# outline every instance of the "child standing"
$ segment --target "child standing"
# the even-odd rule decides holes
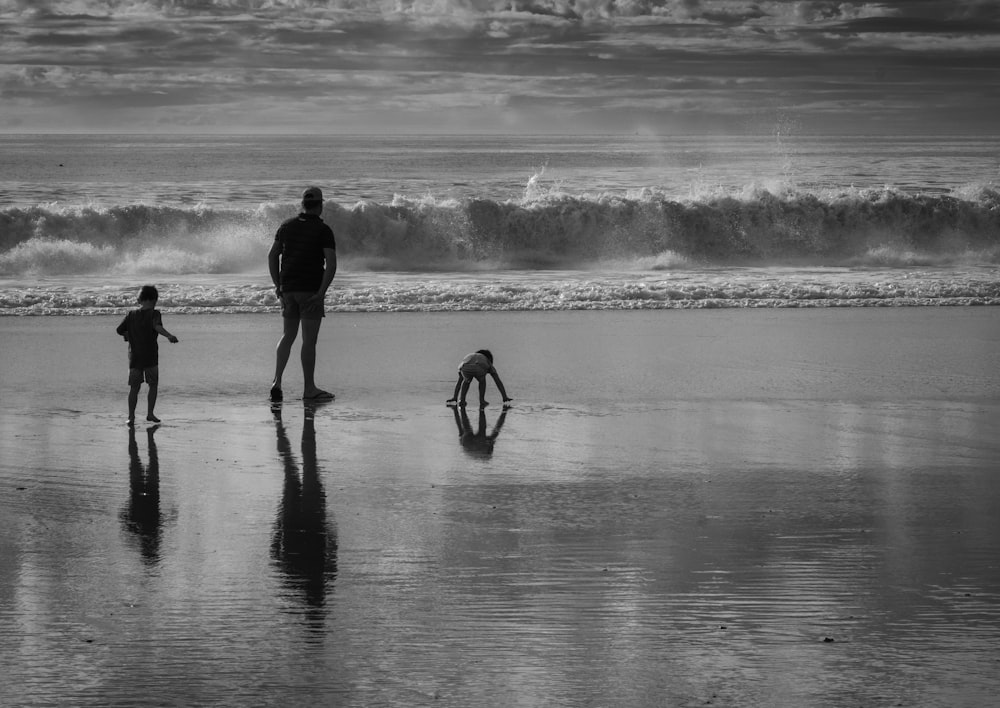
[[[141,288],[138,298],[139,309],[128,312],[116,331],[129,343],[129,369],[128,426],[134,426],[136,405],[141,384],[145,381],[148,385],[147,408],[147,421],[158,423],[161,421],[153,414],[158,391],[158,348],[157,337],[160,333],[172,343],[178,343],[178,338],[171,334],[163,327],[161,313],[154,308],[158,300],[158,291],[153,285],[146,285]]]
[[[465,406],[467,394],[472,380],[476,379],[479,383],[480,409],[489,404],[485,399],[486,381],[486,375],[491,375],[506,404],[513,400],[508,397],[502,382],[493,364],[493,354],[488,350],[483,349],[468,355],[463,359],[459,367],[459,376],[455,386],[453,397],[445,402],[450,405],[456,404],[456,398],[458,406]]]

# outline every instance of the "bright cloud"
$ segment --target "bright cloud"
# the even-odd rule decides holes
[[[0,130],[173,130],[291,132],[302,130],[417,132],[551,127],[567,131],[632,131],[635,126],[659,126],[658,130],[739,130],[746,115],[794,115],[804,130],[864,131],[890,125],[906,131],[986,131],[1000,107],[996,76],[1000,63],[1000,8],[996,2],[948,0],[858,2],[811,0],[0,0]]]

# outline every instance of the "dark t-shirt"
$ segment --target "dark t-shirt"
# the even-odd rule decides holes
[[[116,331],[127,339],[129,343],[129,367],[143,369],[158,366],[158,349],[156,325],[162,325],[161,313],[155,309],[139,309],[128,312]]]
[[[275,242],[280,244],[280,285],[282,290],[288,292],[317,292],[322,284],[325,260],[323,249],[336,249],[335,238],[332,229],[317,215],[304,213],[284,222],[278,229],[275,236]]]

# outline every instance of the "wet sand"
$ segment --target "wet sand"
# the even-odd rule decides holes
[[[278,324],[272,316],[164,316],[180,344],[161,343],[160,427],[125,427],[125,353],[112,317],[0,318],[0,686],[0,705],[677,706],[981,706],[1000,693],[1000,477],[1000,310],[991,307],[834,310],[392,314],[330,316],[321,335],[318,381],[339,395],[334,403],[307,407],[293,397],[300,375],[293,355],[283,405],[274,410],[265,400]],[[505,412],[496,404],[463,417],[445,405],[461,355],[482,347],[490,348],[515,406]]]

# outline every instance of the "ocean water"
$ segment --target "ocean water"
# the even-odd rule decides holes
[[[153,281],[161,290],[160,308],[177,312],[263,312],[277,309],[266,268],[266,254],[278,222],[294,214],[303,185],[320,184],[329,198],[324,216],[337,233],[340,271],[327,305],[342,311],[527,310],[1000,304],[1000,137],[896,138],[795,136],[776,131],[770,135],[724,138],[644,136],[355,137],[186,136],[0,136],[0,314],[109,314],[131,307],[138,285]]]

